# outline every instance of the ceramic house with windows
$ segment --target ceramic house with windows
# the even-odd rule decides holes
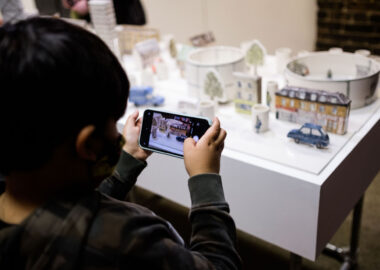
[[[235,107],[236,112],[250,115],[251,113],[252,106],[256,104],[261,103],[261,77],[244,73],[238,72],[233,73],[235,80],[235,97],[234,101]]]
[[[321,126],[328,132],[334,133],[342,135],[346,133],[348,124],[351,100],[341,93],[334,93],[318,90],[294,87],[287,86],[276,93],[276,118],[282,120],[299,123],[299,124],[310,123],[316,124]]]

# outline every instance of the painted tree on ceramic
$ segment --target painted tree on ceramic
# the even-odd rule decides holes
[[[204,83],[204,91],[206,95],[210,96],[211,100],[214,100],[215,97],[217,97],[221,98],[223,95],[223,89],[221,84],[218,78],[215,73],[216,72],[209,71],[206,75]]]
[[[252,71],[254,75],[257,75],[257,67],[263,65],[264,63],[265,49],[261,43],[256,40],[251,43],[246,53],[245,60],[246,58],[246,63],[251,66]]]
[[[173,38],[171,40],[170,38],[169,47],[169,51],[172,58],[176,58],[178,53],[177,50],[176,43]]]

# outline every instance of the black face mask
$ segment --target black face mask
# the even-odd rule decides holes
[[[99,159],[93,165],[91,171],[93,178],[100,179],[104,179],[112,174],[116,166],[121,154],[122,148],[125,143],[125,138],[120,134],[116,141],[110,141],[108,139],[105,143],[104,149],[101,154]]]

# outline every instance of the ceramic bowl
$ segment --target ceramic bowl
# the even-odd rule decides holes
[[[306,56],[298,57],[288,63],[285,70],[285,76],[288,85],[323,90],[331,92],[339,92],[344,94],[352,100],[351,107],[353,109],[363,107],[373,102],[376,98],[375,94],[379,80],[380,66],[377,62],[370,58],[357,54],[342,52],[332,52],[319,52],[311,53]]]
[[[190,96],[196,97],[202,99],[207,99],[207,95],[203,91],[206,74],[211,71],[217,74],[218,79],[222,85],[223,91],[223,96],[216,98],[220,102],[226,102],[234,99],[234,80],[233,72],[238,71],[244,71],[245,67],[244,56],[243,52],[239,48],[224,46],[213,46],[215,47],[210,47],[193,50],[188,54],[186,64],[186,76]]]

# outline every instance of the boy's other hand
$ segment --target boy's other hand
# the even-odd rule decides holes
[[[191,138],[187,138],[184,143],[184,160],[186,169],[190,177],[198,174],[209,173],[214,173],[218,174],[220,169],[220,161],[221,153],[224,147],[224,141],[227,134],[225,130],[220,127],[220,123],[219,119],[215,117],[212,125],[200,139],[197,143]]]
[[[143,149],[139,147],[138,141],[141,128],[142,120],[142,118],[138,119],[139,114],[140,113],[136,110],[133,114],[128,117],[123,129],[123,135],[125,139],[126,143],[124,144],[123,149],[125,151],[131,155],[135,158],[139,160],[144,161],[150,156],[152,152],[144,150]]]

